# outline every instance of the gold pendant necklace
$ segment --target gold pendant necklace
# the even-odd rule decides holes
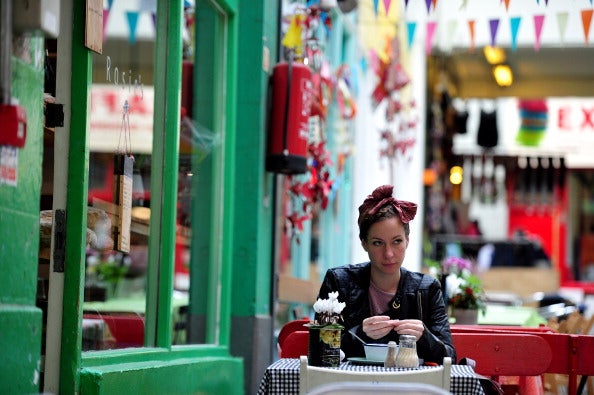
[[[395,300],[392,303],[392,307],[396,310],[398,310],[400,308],[400,304],[399,303],[397,304]]]

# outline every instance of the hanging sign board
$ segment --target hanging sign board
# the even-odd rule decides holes
[[[123,252],[130,252],[130,234],[131,220],[132,198],[132,186],[133,167],[134,159],[132,155],[124,154],[116,154],[114,157],[114,174],[115,178],[114,187],[114,195],[117,221],[114,230],[114,238],[117,250]]]
[[[102,53],[103,33],[103,0],[86,0],[86,12],[85,35],[85,46],[90,49],[100,54]]]

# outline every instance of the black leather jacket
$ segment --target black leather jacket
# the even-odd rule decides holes
[[[392,319],[418,319],[424,322],[425,328],[424,334],[417,343],[417,352],[420,358],[427,362],[443,363],[443,358],[447,356],[452,357],[452,362],[456,363],[456,356],[440,284],[434,277],[400,268],[401,275],[397,293],[387,307],[385,315],[389,315]],[[338,300],[347,304],[342,312],[343,322],[345,329],[342,336],[341,347],[347,357],[363,357],[365,353],[361,342],[349,333],[349,330],[355,331],[358,336],[370,343],[386,343],[391,340],[398,342],[398,335],[394,330],[383,338],[375,340],[366,336],[362,329],[362,320],[371,316],[369,294],[371,266],[367,263],[332,268],[327,271],[319,292],[318,298],[326,299],[329,292],[338,291]]]

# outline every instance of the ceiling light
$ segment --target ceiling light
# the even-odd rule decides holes
[[[505,50],[500,47],[486,46],[483,49],[484,56],[489,64],[494,65],[504,63],[506,60],[506,55]]]
[[[513,81],[513,73],[511,69],[508,65],[503,64],[493,67],[493,75],[497,84],[502,87],[508,87],[512,85]]]

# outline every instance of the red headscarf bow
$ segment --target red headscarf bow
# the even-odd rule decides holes
[[[360,218],[369,215],[375,214],[378,210],[386,205],[392,205],[398,214],[400,219],[403,223],[407,223],[414,219],[417,209],[417,204],[410,202],[396,199],[392,196],[393,190],[393,185],[384,185],[375,189],[372,194],[367,197],[359,209]]]

